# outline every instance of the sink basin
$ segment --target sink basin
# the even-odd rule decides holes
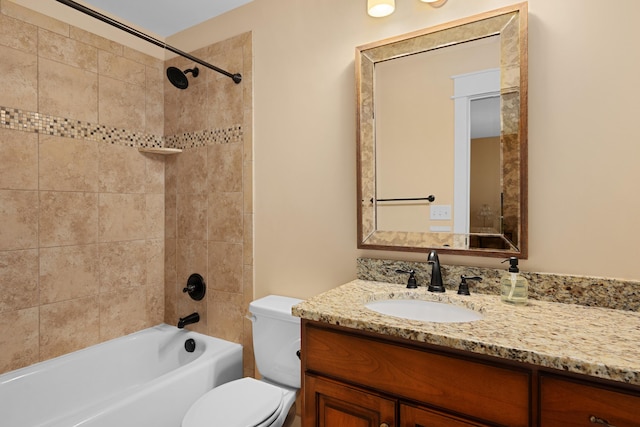
[[[391,299],[385,300],[375,301],[365,304],[366,308],[383,314],[406,319],[417,320],[427,322],[454,323],[469,322],[483,319],[481,314],[473,310],[451,304],[431,301],[407,299]]]

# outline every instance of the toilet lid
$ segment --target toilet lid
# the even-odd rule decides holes
[[[255,426],[261,425],[271,418],[275,419],[279,408],[282,404],[283,390],[278,387],[247,377],[224,384],[209,391],[194,403],[185,416],[182,423],[182,427]]]

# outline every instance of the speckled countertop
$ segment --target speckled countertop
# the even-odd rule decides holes
[[[498,295],[473,294],[467,297],[448,291],[442,295],[429,292],[424,288],[408,289],[403,285],[361,280],[355,280],[305,301],[293,307],[292,312],[295,316],[315,321],[473,352],[636,385],[640,385],[640,313],[596,307],[531,300],[527,306],[517,307],[502,303]],[[403,319],[381,314],[363,307],[366,302],[388,299],[422,299],[460,305],[480,312],[484,317],[480,320],[463,323],[437,323]]]

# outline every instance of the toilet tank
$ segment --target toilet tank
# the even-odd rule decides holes
[[[259,373],[267,380],[294,388],[300,388],[300,360],[297,353],[300,349],[300,318],[292,316],[291,307],[301,302],[299,299],[275,295],[271,295],[251,302],[248,308],[252,315],[254,355]]]

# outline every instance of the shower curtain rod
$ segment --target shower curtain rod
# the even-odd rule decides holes
[[[210,69],[229,77],[237,84],[241,82],[243,76],[239,73],[233,74],[204,61],[190,54],[180,50],[135,29],[109,17],[93,10],[72,0],[56,0],[56,1],[119,29],[157,46],[161,47]]]

